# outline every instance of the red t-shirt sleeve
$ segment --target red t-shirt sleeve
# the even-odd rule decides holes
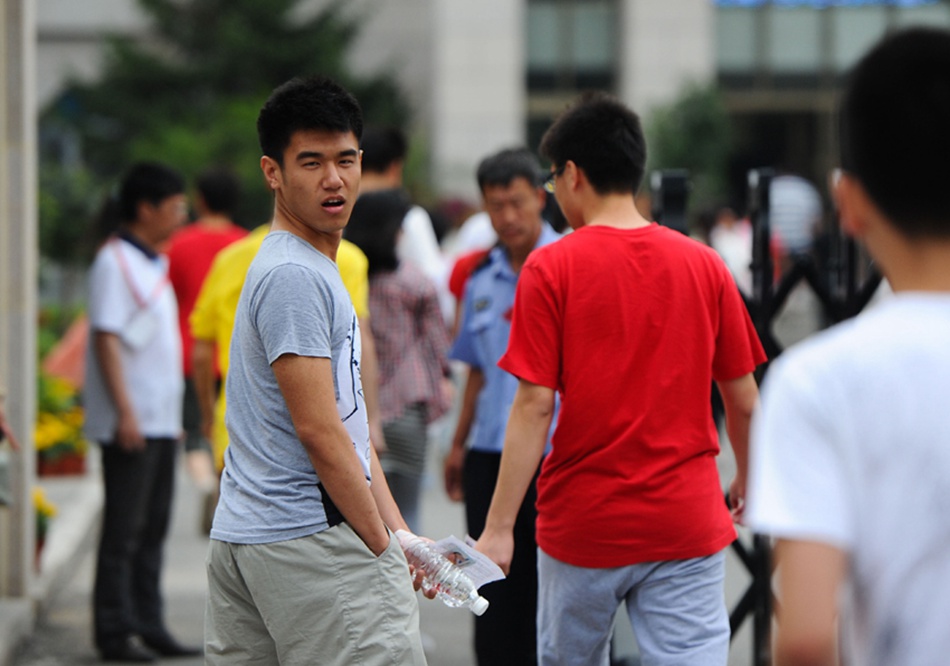
[[[753,371],[755,367],[768,360],[742,297],[731,276],[726,275],[722,282],[720,297],[720,312],[719,327],[716,337],[716,351],[713,360],[713,379],[717,381],[727,381],[741,377]]]
[[[526,381],[555,390],[560,388],[562,340],[561,309],[554,280],[545,275],[541,267],[530,258],[520,272],[512,314],[512,322],[507,350],[498,363],[499,367]]]
[[[489,252],[489,250],[477,250],[464,255],[457,259],[452,268],[448,282],[448,287],[450,292],[455,298],[457,303],[461,303],[464,296],[465,287],[469,278],[477,266],[482,262]]]

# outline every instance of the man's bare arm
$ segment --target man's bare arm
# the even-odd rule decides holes
[[[814,542],[779,539],[775,551],[777,569],[778,597],[780,601],[775,642],[776,666],[834,666],[837,662],[837,618],[839,590],[846,574],[847,558],[845,552],[830,545]]]
[[[92,331],[96,362],[103,378],[105,386],[116,410],[118,419],[115,437],[118,445],[126,451],[143,450],[146,442],[139,429],[137,418],[131,403],[123,375],[121,357],[121,340],[117,334],[100,331]]]
[[[735,379],[717,383],[724,404],[726,420],[726,428],[736,461],[737,469],[736,476],[730,485],[729,496],[734,520],[740,523],[744,507],[748,468],[749,434],[751,419],[758,397],[758,385],[752,373]]]
[[[506,431],[500,471],[483,532],[476,545],[477,549],[487,555],[507,573],[509,569],[514,548],[513,527],[521,505],[543,455],[549,429],[553,416],[555,401],[555,393],[552,389],[521,380],[513,402]]]
[[[376,555],[380,555],[390,543],[390,537],[349,435],[340,419],[336,404],[330,359],[298,356],[287,354],[277,359],[272,366],[298,436],[305,449],[324,488],[348,523]]]
[[[199,406],[202,435],[207,438],[211,438],[214,419],[214,407],[217,397],[214,364],[215,345],[213,341],[195,338],[192,350],[192,378]]]

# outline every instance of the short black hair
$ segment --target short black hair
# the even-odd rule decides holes
[[[840,107],[841,167],[860,181],[870,197],[894,226],[908,237],[950,237],[950,96],[950,31],[923,27],[904,30],[886,37],[860,60],[850,75]]]
[[[157,206],[168,197],[183,194],[186,188],[186,181],[179,172],[164,164],[157,162],[139,162],[132,165],[126,172],[119,187],[118,200],[118,212],[121,221],[127,223],[136,221],[139,203],[145,202]]]
[[[224,167],[214,167],[204,171],[196,178],[196,188],[209,210],[213,212],[230,216],[234,214],[240,194],[240,182],[232,170]]]
[[[386,189],[361,194],[355,203],[348,223],[344,231],[344,237],[362,250],[368,259],[368,274],[372,274],[396,270],[399,263],[396,253],[397,238],[404,219],[411,206],[408,194],[403,189]]]
[[[613,96],[603,92],[587,92],[558,117],[542,138],[539,152],[558,169],[570,160],[583,170],[595,191],[602,195],[610,193],[636,193],[642,183],[646,161],[646,143],[638,115]]]
[[[362,171],[373,173],[381,173],[385,171],[394,163],[398,161],[405,161],[408,149],[406,137],[400,129],[394,126],[369,126],[363,134],[360,147],[363,152],[362,161]]]
[[[541,178],[541,169],[537,158],[526,148],[510,148],[491,155],[482,160],[477,169],[477,180],[480,189],[483,193],[486,186],[508,186],[517,178],[525,178],[533,187],[539,187]]]
[[[294,133],[304,130],[310,130],[345,133],[352,132],[359,141],[363,131],[362,111],[358,102],[354,96],[330,78],[322,76],[294,78],[275,89],[262,107],[257,120],[257,127],[260,146],[263,154],[275,160],[279,165],[283,166],[283,155]]]

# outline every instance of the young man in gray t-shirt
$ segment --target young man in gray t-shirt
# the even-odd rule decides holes
[[[208,559],[209,594],[206,621],[206,656],[208,664],[280,663],[361,664],[426,664],[419,635],[418,608],[406,560],[391,531],[407,528],[389,490],[370,441],[359,373],[360,337],[355,313],[335,264],[336,251],[359,190],[361,115],[355,98],[327,78],[292,80],[275,90],[258,117],[264,179],[275,195],[275,213],[270,232],[249,270],[237,310],[226,391],[228,432],[230,437]]]

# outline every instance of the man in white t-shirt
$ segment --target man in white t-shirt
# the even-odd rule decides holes
[[[176,300],[168,278],[167,262],[158,251],[186,218],[185,182],[178,173],[158,163],[134,164],[122,182],[118,200],[120,224],[99,251],[90,270],[88,312],[90,328],[84,387],[85,436],[101,445],[105,501],[94,593],[95,643],[104,661],[153,662],[160,656],[198,655],[201,650],[180,645],[168,632],[164,623],[160,576],[164,543],[170,519],[177,446],[181,434],[182,376]]]
[[[950,152],[950,31],[918,28],[889,36],[859,62],[849,81],[841,109],[841,172],[836,173],[834,190],[844,230],[863,243],[894,290],[893,298],[789,351],[773,365],[764,383],[761,408],[753,427],[748,519],[754,530],[776,537],[777,585],[780,606],[775,647],[777,664],[836,664],[841,651],[850,665],[945,665],[950,651],[950,416],[950,195],[946,157]]]

